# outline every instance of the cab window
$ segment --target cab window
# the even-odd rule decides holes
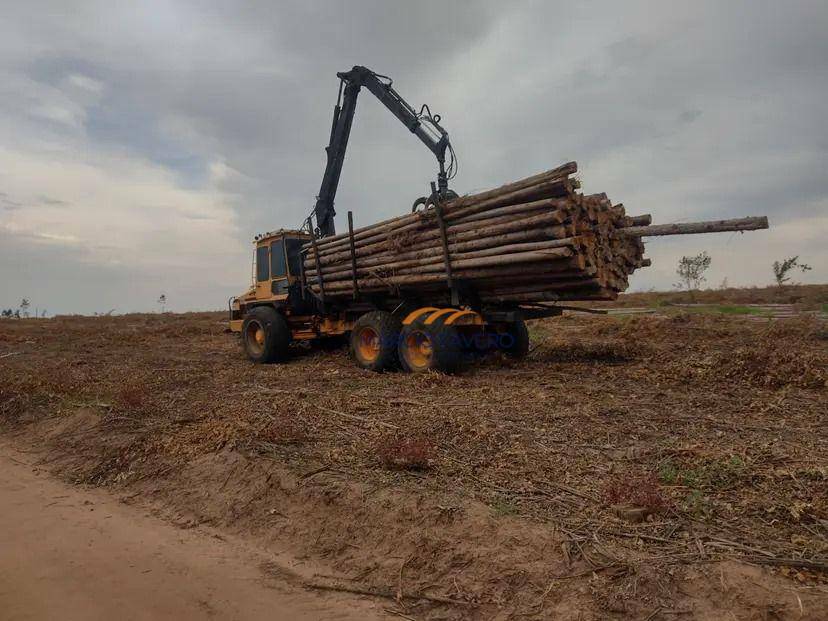
[[[272,278],[278,278],[286,276],[286,265],[284,249],[282,240],[271,243],[270,248],[270,270]]]
[[[290,274],[293,276],[299,276],[301,272],[301,264],[302,260],[301,251],[304,241],[300,239],[286,239],[286,245],[288,262]]]
[[[269,269],[268,246],[258,246],[256,252],[256,266],[257,282],[265,281],[269,280]]]

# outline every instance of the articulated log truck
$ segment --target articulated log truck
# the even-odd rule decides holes
[[[247,292],[229,301],[229,330],[239,333],[247,357],[258,363],[286,361],[291,343],[349,337],[353,359],[363,368],[381,372],[399,367],[414,373],[429,371],[454,372],[480,353],[497,350],[512,358],[523,358],[530,348],[525,320],[560,315],[565,301],[611,300],[627,287],[627,277],[636,269],[650,264],[643,256],[642,236],[760,229],[768,226],[766,218],[651,226],[650,215],[628,217],[622,205],[613,205],[604,194],[584,195],[576,192],[580,183],[569,176],[578,170],[574,162],[488,191],[461,197],[447,187],[457,170],[455,154],[440,118],[425,105],[418,112],[401,98],[389,79],[360,66],[338,74],[341,82],[327,150],[327,163],[315,207],[300,229],[271,231],[255,238],[254,283]],[[410,213],[354,231],[352,212],[348,213],[348,233],[335,234],[333,206],[359,92],[363,87],[377,97],[438,159],[438,174],[429,196],[415,200]]]
[[[560,307],[519,308],[515,304],[486,308],[474,308],[462,302],[455,305],[443,304],[445,296],[434,296],[439,300],[431,306],[428,298],[408,291],[396,293],[372,293],[344,299],[324,300],[312,291],[303,272],[303,245],[313,240],[313,235],[301,230],[280,230],[259,235],[255,241],[255,285],[242,295],[230,300],[230,330],[240,333],[243,348],[249,358],[256,363],[283,362],[288,358],[290,343],[300,341],[323,341],[350,336],[351,353],[357,365],[375,371],[384,371],[398,368],[417,373],[431,369],[443,372],[456,372],[476,353],[497,349],[514,358],[522,358],[529,351],[529,336],[524,319],[557,315],[563,311]]]

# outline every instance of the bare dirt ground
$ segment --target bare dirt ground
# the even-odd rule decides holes
[[[74,620],[145,619],[256,619],[278,621],[316,621],[322,619],[348,621],[385,618],[375,607],[340,594],[313,595],[291,584],[292,580],[277,580],[267,569],[282,566],[286,575],[294,574],[285,558],[264,554],[219,534],[197,529],[184,531],[168,523],[143,514],[120,503],[108,493],[70,486],[48,478],[25,461],[29,456],[4,443],[0,447],[0,550],[0,616],[7,621],[58,619]]]
[[[658,306],[657,315],[615,316],[570,315],[531,324],[534,348],[525,362],[485,359],[459,376],[375,375],[355,368],[344,350],[300,349],[288,365],[254,366],[246,360],[218,314],[153,315],[0,322],[0,430],[35,463],[70,482],[103,488],[182,527],[210,527],[264,550],[288,550],[298,559],[328,567],[298,581],[312,591],[372,593],[391,619],[825,619],[828,615],[828,390],[828,327],[819,317],[772,318],[731,312],[689,312],[640,295],[617,306]],[[770,303],[762,289],[755,295],[702,301],[712,304]],[[806,288],[807,308],[825,309],[828,287]]]

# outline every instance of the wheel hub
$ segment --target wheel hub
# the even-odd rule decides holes
[[[433,354],[433,347],[431,341],[427,335],[420,331],[414,331],[406,337],[406,353],[412,366],[422,368],[430,366],[431,361]]]
[[[251,321],[246,330],[245,337],[246,345],[250,351],[257,355],[261,354],[264,350],[266,339],[266,333],[264,327],[257,321]]]
[[[357,345],[358,352],[361,358],[366,361],[371,362],[377,359],[380,353],[380,341],[379,334],[372,327],[365,327],[360,332],[358,336]]]

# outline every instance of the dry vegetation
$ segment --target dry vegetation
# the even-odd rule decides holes
[[[824,619],[828,604],[828,451],[827,417],[828,332],[824,321],[810,317],[773,321],[749,317],[671,312],[665,315],[626,317],[571,315],[531,324],[534,349],[521,364],[488,358],[460,376],[375,374],[356,369],[343,350],[300,349],[287,365],[255,366],[246,361],[234,337],[225,333],[220,313],[0,321],[0,429],[36,453],[49,468],[74,482],[106,486],[187,526],[206,523],[328,563],[337,577],[313,577],[315,585],[379,593],[397,600],[388,605],[411,618]]]
[[[632,293],[623,294],[614,302],[589,304],[594,307],[602,307],[663,306],[682,303],[699,303],[716,305],[727,304],[735,305],[744,304],[792,304],[803,310],[825,309],[828,302],[828,285],[785,285],[779,286],[744,288],[709,289],[695,291],[679,291]]]

